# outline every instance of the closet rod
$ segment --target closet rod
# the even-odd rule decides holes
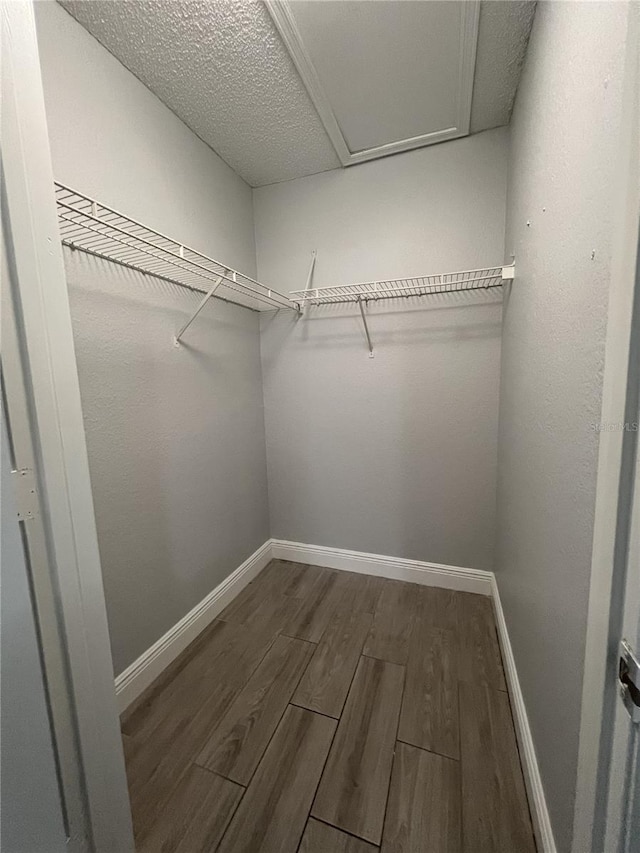
[[[299,304],[285,295],[159,232],[120,212],[56,181],[55,189],[61,238],[64,245],[195,291],[254,310],[268,310],[287,308],[300,312]]]

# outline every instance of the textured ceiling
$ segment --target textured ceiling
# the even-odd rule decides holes
[[[61,4],[253,187],[338,167],[340,163],[304,87],[264,5],[260,2],[212,2],[205,0],[131,0],[121,3],[110,0],[72,0]]]
[[[263,3],[256,0],[217,2],[213,0],[61,0],[62,5],[92,34],[253,187],[340,167],[339,161],[319,117]],[[482,4],[472,114],[472,131],[508,123],[528,37],[534,3],[529,0],[484,0]]]
[[[528,0],[482,0],[470,128],[472,133],[507,124],[509,120],[525,56],[536,4]]]

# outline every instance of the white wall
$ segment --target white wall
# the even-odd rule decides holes
[[[381,303],[368,309],[376,356],[369,360],[357,306],[314,308],[302,321],[284,313],[263,316],[261,336],[272,536],[300,541],[484,569],[493,568],[501,304],[496,292]],[[463,269],[503,263],[508,133],[503,129],[353,167],[253,190],[259,276],[284,291],[304,286],[312,249],[319,251],[314,285]]]
[[[611,245],[613,168],[617,152],[626,15],[626,3],[539,3],[513,117],[508,188],[506,252],[516,255],[516,280],[504,311],[499,446],[497,569],[499,586],[559,851],[566,853],[570,848],[574,798],[595,495],[599,421]]]
[[[79,253],[66,252],[72,316],[115,670],[121,672],[269,537],[258,316],[244,309],[212,300],[189,330],[183,347],[175,349],[171,338],[198,302],[199,295]],[[55,2],[36,3],[37,24],[54,170],[56,178],[251,275],[255,270],[251,189],[132,75]]]

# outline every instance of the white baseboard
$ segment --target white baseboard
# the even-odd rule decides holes
[[[492,572],[451,566],[440,564],[372,554],[344,549],[310,545],[282,540],[272,539],[272,555],[274,559],[281,559],[340,570],[345,570],[432,586],[487,595],[491,595]]]
[[[187,614],[115,679],[116,693],[120,712],[126,709],[161,673],[210,623],[271,560],[271,540],[268,540],[259,548]]]
[[[527,713],[517,671],[495,575],[492,574],[492,594],[495,610],[497,628],[511,703],[522,766],[536,839],[539,853],[556,853],[556,846],[539,769]]]

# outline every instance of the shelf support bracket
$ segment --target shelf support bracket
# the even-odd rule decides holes
[[[358,296],[357,299],[363,323],[367,340],[369,352],[369,357],[372,358],[374,357],[373,347],[370,335],[363,304],[360,296]]]
[[[513,280],[515,277],[515,266],[512,262],[512,264],[503,266],[502,269],[501,277],[503,281],[508,280]]]
[[[214,294],[222,282],[224,276],[220,276],[214,283],[208,292],[204,296],[193,314],[190,318],[181,328],[174,338],[174,345],[177,346],[179,345],[183,336],[186,331],[196,318],[209,300]]]
[[[311,286],[317,255],[317,251],[313,250],[311,254],[311,261],[308,273],[305,287],[304,292],[305,297],[311,288]],[[303,311],[300,307],[298,311],[298,316],[302,316]],[[306,301],[303,301],[303,306],[307,304]]]

